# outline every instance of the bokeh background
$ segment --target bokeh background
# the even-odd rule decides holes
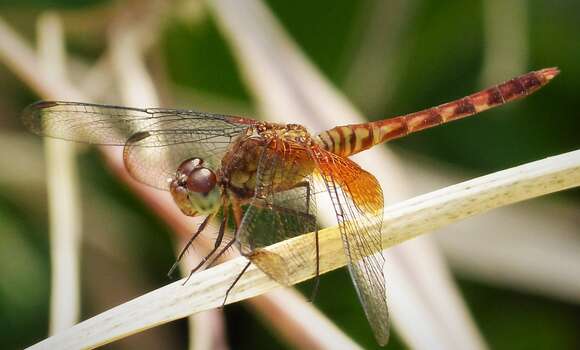
[[[580,124],[580,41],[580,2],[572,0],[542,1],[415,1],[345,0],[327,2],[268,0],[264,2],[315,66],[371,121],[410,112],[451,100],[534,69],[557,66],[563,71],[549,86],[533,96],[475,118],[431,130],[394,142],[390,147],[402,157],[450,170],[459,179],[470,178],[578,148]],[[172,1],[160,6],[148,6],[153,2],[35,0],[5,1],[0,2],[0,18],[30,44],[35,42],[37,17],[46,11],[55,11],[63,21],[71,71],[76,83],[88,82],[82,74],[106,52],[112,28],[118,14],[131,7],[151,21],[151,34],[145,57],[163,106],[260,116],[255,105],[256,91],[251,91],[243,80],[235,52],[203,1]],[[47,201],[42,140],[24,130],[18,117],[25,106],[40,98],[4,62],[0,62],[0,342],[3,349],[17,349],[45,338],[48,333],[50,278]],[[95,149],[81,146],[78,159],[81,178],[83,232],[81,260],[82,320],[168,283],[166,273],[175,258],[175,239],[167,225],[110,172]],[[499,349],[580,349],[580,289],[547,281],[548,286],[531,287],[514,274],[512,284],[475,271],[470,264],[450,257],[460,291],[488,346]],[[324,275],[315,305],[357,342],[366,348],[376,347],[345,269]],[[290,346],[251,309],[241,303],[225,307],[226,339],[232,348],[284,348]],[[557,221],[562,220],[569,250],[578,257],[569,261],[567,273],[580,277],[580,192],[574,190],[534,201],[535,209]],[[110,344],[107,348],[187,348],[187,326],[183,319]],[[543,245],[543,236],[534,247],[558,260],[560,244]],[[396,334],[389,348],[404,348]],[[101,95],[101,101],[116,103],[115,96]],[[298,286],[308,295],[310,285]],[[443,241],[443,254],[451,254]],[[547,275],[563,272],[548,269]]]

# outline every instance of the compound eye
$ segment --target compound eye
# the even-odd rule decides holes
[[[203,163],[203,160],[199,158],[191,158],[182,162],[177,169],[178,178],[180,174],[181,175],[188,177],[191,173],[194,170],[201,167]]]
[[[186,182],[186,186],[189,191],[199,193],[206,194],[210,192],[215,186],[217,182],[217,178],[214,172],[207,168],[201,167],[192,170],[187,178]]]

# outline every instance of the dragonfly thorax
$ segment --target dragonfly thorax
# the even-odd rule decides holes
[[[219,209],[219,204],[220,192],[217,186],[217,177],[213,170],[205,167],[203,159],[199,158],[191,158],[181,163],[177,170],[175,175],[170,184],[170,191],[176,203],[185,214],[191,216],[198,214],[209,214],[215,212]]]
[[[277,173],[278,177],[272,180],[273,191],[282,191],[292,188],[313,171],[313,164],[308,160],[299,164],[304,170],[297,172],[290,172],[282,176],[284,172],[282,169],[291,165],[285,161],[292,158],[292,153],[296,153],[295,148],[299,146],[303,149],[311,144],[311,136],[302,125],[292,124],[259,123],[250,128],[231,145],[222,160],[222,165],[219,175],[220,186],[226,191],[241,200],[246,200],[254,196],[257,182],[266,180],[260,178],[260,165],[264,168],[276,167],[280,169]]]

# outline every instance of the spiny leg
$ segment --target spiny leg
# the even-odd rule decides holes
[[[181,251],[178,257],[170,269],[167,275],[170,277],[189,248],[197,237],[205,228],[211,219],[214,215],[215,214],[209,214],[204,220],[198,227],[197,231],[194,233],[185,246]]]
[[[220,225],[218,236],[214,245],[213,249],[205,256],[202,259],[190,272],[190,273],[184,283],[185,284],[193,274],[194,273],[206,262],[207,262],[210,257],[215,253],[221,244],[225,231],[225,229],[227,225],[227,214],[224,214],[224,216]]]
[[[234,244],[239,243],[238,236],[238,230],[237,227],[234,236],[217,254],[213,256],[212,260],[206,265],[206,268],[213,266],[222,255]],[[250,259],[244,267],[227,290],[225,294],[222,306],[223,307],[227,301],[228,295],[251,264],[251,260]],[[242,249],[238,246],[240,252],[244,256],[249,259],[249,256],[247,256],[242,253]]]
[[[251,261],[247,261],[249,262],[247,263],[227,290],[221,307],[224,307],[228,298],[229,294],[234,287],[249,267],[251,265]]]
[[[235,237],[227,243],[212,259],[207,265],[207,269],[208,268],[214,265],[217,260],[218,259],[238,240]]]
[[[217,260],[222,255],[235,243],[239,243],[239,229],[241,225],[241,207],[239,202],[234,201],[232,208],[236,228],[235,229],[234,236],[214,258],[208,263],[208,267],[213,265]],[[240,273],[226,291],[222,305],[222,307],[225,306],[228,296],[231,291],[249,267],[251,263],[249,260]],[[238,247],[240,252],[242,252],[241,247]]]

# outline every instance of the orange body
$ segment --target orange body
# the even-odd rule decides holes
[[[526,96],[536,91],[546,84],[559,73],[558,68],[547,68],[541,70],[528,73],[492,87],[457,100],[417,112],[380,121],[336,127],[318,134],[316,140],[324,149],[342,156],[349,156],[370,148],[374,146],[421,130],[466,117]]]
[[[315,164],[307,150],[312,146],[311,136],[303,126],[294,124],[280,124],[264,122],[259,122],[249,127],[244,135],[240,136],[228,149],[222,160],[219,174],[221,186],[231,195],[236,196],[238,200],[243,201],[250,199],[254,196],[257,182],[266,180],[271,184],[273,192],[281,192],[291,189],[314,171]],[[279,169],[272,175],[263,174],[262,177],[273,176],[268,179],[257,179],[257,171],[260,159],[265,162],[269,163],[268,167],[275,167]]]

